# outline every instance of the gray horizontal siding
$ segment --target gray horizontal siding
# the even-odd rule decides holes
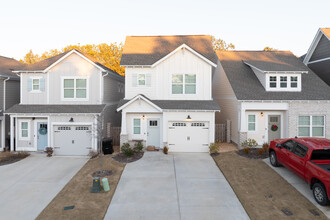
[[[320,40],[311,57],[309,61],[313,61],[325,58],[330,57],[330,41],[323,35]]]

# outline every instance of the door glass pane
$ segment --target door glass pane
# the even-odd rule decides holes
[[[185,94],[196,94],[196,85],[185,85]]]
[[[312,116],[312,125],[324,125],[324,117],[322,116]]]
[[[64,89],[64,98],[74,98],[74,89]]]
[[[86,88],[87,82],[86,84],[87,80],[85,79],[77,79],[76,82],[76,88]]]
[[[64,88],[74,88],[74,79],[64,79]]]
[[[194,74],[186,74],[185,77],[185,83],[196,83],[196,75]]]
[[[172,85],[172,94],[183,94],[183,85]]]
[[[310,125],[310,117],[308,116],[299,116],[299,125]]]
[[[310,128],[308,127],[299,127],[298,130],[298,136],[305,137],[309,137],[310,135]]]
[[[313,127],[312,130],[312,136],[315,137],[323,137],[324,132],[324,128],[322,127]]]
[[[76,92],[76,98],[86,98],[86,89],[77,89]]]
[[[183,75],[181,74],[173,74],[172,77],[172,83],[183,83]]]

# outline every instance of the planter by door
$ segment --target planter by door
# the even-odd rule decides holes
[[[159,119],[148,119],[147,124],[148,122],[147,131],[147,144],[149,147],[149,145],[157,147],[160,147],[160,126]]]
[[[44,148],[48,146],[48,127],[47,123],[42,122],[38,122],[37,125],[37,150],[39,151],[43,151],[46,149]]]
[[[272,140],[281,138],[281,123],[280,125],[281,120],[281,116],[279,115],[269,115],[268,118],[268,141],[270,142]]]

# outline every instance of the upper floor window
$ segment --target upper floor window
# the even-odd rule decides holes
[[[196,74],[173,74],[172,77],[172,94],[196,94]]]
[[[40,79],[38,78],[36,78],[32,80],[33,85],[32,86],[32,90],[35,91],[39,91],[40,89]]]
[[[87,79],[85,78],[65,78],[63,81],[63,98],[66,99],[86,99],[87,97]]]
[[[45,79],[42,77],[29,77],[28,80],[27,88],[29,92],[39,92],[44,91],[45,85]]]
[[[275,74],[277,75],[272,74],[268,74],[266,77],[266,90],[269,91],[301,91],[301,75],[299,74]]]
[[[144,74],[138,74],[137,79],[137,85],[141,86],[145,86],[146,84],[146,75]]]

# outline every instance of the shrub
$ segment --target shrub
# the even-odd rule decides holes
[[[166,145],[163,149],[163,153],[166,154],[168,154],[168,147]]]
[[[135,145],[134,150],[137,152],[141,152],[143,149],[143,145],[141,141],[138,141]]]
[[[209,150],[210,154],[217,153],[218,153],[219,149],[219,142],[215,142],[217,143],[213,143],[209,146]]]
[[[262,147],[264,151],[264,152],[268,152],[269,148],[269,144],[268,143],[264,143],[262,146]]]
[[[51,157],[53,153],[53,148],[51,147],[46,147],[45,150],[46,154],[47,152],[47,157]]]
[[[244,147],[243,150],[245,154],[249,154],[250,152],[250,148],[246,147]]]
[[[134,155],[134,150],[131,148],[129,143],[124,143],[121,148],[121,150],[124,154],[125,155],[129,157]]]
[[[243,148],[255,148],[258,144],[256,140],[254,139],[250,139],[249,137],[249,139],[243,142],[242,145]]]
[[[259,148],[257,151],[259,155],[262,155],[264,151],[264,149],[263,148]]]
[[[97,157],[99,153],[98,152],[94,150],[90,150],[89,153],[89,155],[91,158],[92,159]]]

